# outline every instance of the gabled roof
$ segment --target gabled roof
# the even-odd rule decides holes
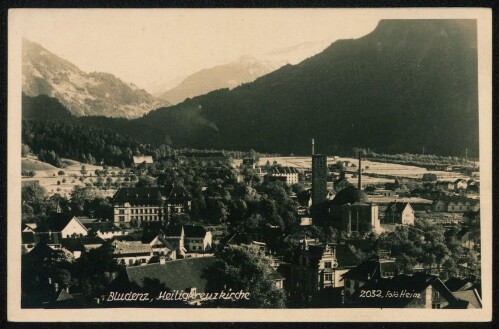
[[[272,174],[298,174],[298,170],[294,167],[290,167],[286,166],[282,167],[282,166],[271,167],[270,172]]]
[[[158,263],[126,268],[126,275],[130,283],[135,283],[141,287],[144,285],[144,278],[157,279],[169,289],[183,291],[188,288],[196,288],[198,292],[204,292],[206,288],[206,280],[202,276],[204,270],[215,263],[216,257],[201,257],[199,258],[191,258],[169,261],[164,264],[158,264]]]
[[[77,238],[70,238],[62,239],[62,246],[66,249],[70,251],[83,251],[85,250],[85,246],[94,245],[101,245],[106,242],[102,239],[98,237],[81,237]]]
[[[172,237],[170,236],[178,237],[182,236],[182,234],[183,232],[185,236],[185,232],[183,230],[183,226],[181,225],[169,225],[164,232],[164,235],[167,237]]]
[[[123,230],[117,226],[112,222],[108,221],[104,222],[93,222],[85,224],[83,225],[90,231],[96,232],[99,231],[103,233],[110,232],[116,232],[116,231],[120,232]]]
[[[42,225],[38,227],[36,231],[40,233],[51,232],[61,232],[71,221],[75,221],[79,225],[86,231],[88,230],[77,217],[73,216],[69,216],[61,213],[51,214],[51,219],[50,224],[46,225]]]
[[[467,290],[463,290],[457,291],[452,293],[455,297],[462,301],[464,301],[468,303],[467,308],[482,308],[482,303],[481,299],[476,290],[477,289],[471,289]]]
[[[348,268],[356,266],[361,262],[358,258],[347,245],[329,244],[332,249],[336,252],[335,254],[338,264],[338,268]],[[310,260],[310,266],[317,266],[318,263],[323,256],[326,250],[326,246],[324,244],[320,244],[310,243],[308,246],[308,253]],[[297,261],[296,258],[303,254],[303,246],[299,245],[295,254],[295,261]]]
[[[280,280],[284,280],[284,278],[278,271],[274,270],[272,270],[272,271],[269,275],[270,279],[274,281]]]
[[[59,252],[54,250],[44,243],[38,243],[28,254],[28,256],[32,259],[43,260],[56,254]]]
[[[140,241],[121,241],[115,240],[113,242],[114,250],[113,254],[116,256],[133,255],[149,255],[153,252],[149,244],[144,244]]]
[[[402,213],[405,209],[408,206],[412,208],[410,205],[410,203],[404,202],[391,202],[387,207],[385,211],[386,212]]]
[[[131,188],[119,188],[113,198],[113,203],[123,203],[128,202],[132,204],[139,205],[162,205],[162,199],[162,188],[158,187],[135,187]]]
[[[470,278],[462,278],[452,277],[445,282],[445,284],[449,289],[452,292],[472,287],[473,285],[473,280]]]
[[[28,232],[23,232],[22,235],[23,243],[36,243],[34,244],[44,243],[48,245],[54,245],[61,244],[62,238],[61,233],[59,232],[34,232],[36,233]]]
[[[205,237],[207,232],[205,228],[203,226],[199,225],[184,225],[184,233],[186,238],[192,238],[190,237],[197,238],[203,238]]]
[[[363,281],[366,282],[369,280],[389,277],[394,275],[397,273],[397,269],[395,261],[389,260],[380,260],[378,256],[373,256],[347,272],[342,276],[346,279],[347,278]]]

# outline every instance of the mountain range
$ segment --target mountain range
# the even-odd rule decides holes
[[[260,60],[251,56],[243,56],[235,60],[223,65],[219,65],[214,67],[201,70],[192,74],[187,77],[177,86],[158,95],[159,98],[166,100],[174,104],[178,104],[188,98],[205,94],[214,90],[225,88],[231,89],[245,83],[252,82],[257,78],[269,73],[282,66],[284,63],[273,61]]]
[[[382,20],[373,32],[359,39],[338,40],[321,52],[295,65],[286,65],[249,83],[230,89],[222,89],[189,99],[175,106],[158,109],[134,120],[120,120],[91,117],[81,118],[81,122],[107,127],[147,143],[162,143],[169,140],[173,145],[200,148],[231,149],[247,150],[252,148],[264,152],[278,152],[284,154],[310,154],[310,138],[316,139],[316,151],[331,154],[350,151],[352,147],[367,147],[379,152],[398,153],[403,152],[420,153],[424,145],[426,152],[443,155],[462,155],[467,147],[470,156],[478,155],[478,89],[476,20]]]
[[[156,98],[133,84],[124,82],[112,74],[99,72],[86,73],[73,64],[59,57],[36,43],[23,38],[22,51],[22,87],[23,93],[29,96],[36,96],[41,94],[56,98],[75,116],[99,116],[137,118],[156,108],[171,105],[167,101]]]

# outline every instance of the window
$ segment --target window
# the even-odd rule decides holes
[[[432,304],[432,309],[440,309],[440,304]]]
[[[325,262],[324,265],[325,268],[331,268],[332,266],[332,262]]]
[[[330,273],[326,273],[325,276],[325,281],[330,282],[332,281],[332,274]]]
[[[119,214],[124,214],[124,209],[119,209]]]
[[[120,222],[124,222],[125,218],[124,216],[119,216],[119,220]]]

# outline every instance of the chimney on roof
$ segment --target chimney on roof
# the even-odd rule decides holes
[[[358,178],[358,189],[361,190],[362,190],[362,175],[361,158],[361,153],[359,150],[358,155],[358,165],[359,169]]]

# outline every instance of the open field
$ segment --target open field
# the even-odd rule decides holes
[[[57,169],[57,168],[47,163],[39,161],[33,158],[23,158],[21,164],[21,170],[24,171],[38,171],[53,170]]]
[[[362,163],[363,173],[368,174],[373,174],[390,176],[390,178],[386,177],[371,177],[364,175],[363,180],[364,184],[383,184],[387,182],[393,182],[394,178],[398,177],[402,178],[421,179],[425,173],[432,173],[436,174],[439,180],[447,180],[452,181],[458,178],[470,178],[465,175],[457,172],[437,171],[430,171],[425,168],[406,165],[363,160]],[[268,161],[272,164],[275,162],[284,166],[290,166],[295,167],[298,169],[307,170],[311,170],[311,157],[264,157],[259,160],[259,165],[265,165]],[[336,160],[331,157],[327,160],[328,164],[333,164],[339,161],[349,161],[357,165],[358,163],[358,159],[350,158],[339,158]],[[352,176],[347,174],[347,179],[352,183],[356,183],[356,178],[352,178]],[[356,166],[347,169],[353,171],[357,170]],[[235,164],[240,164],[240,159],[239,162],[235,162]]]
[[[72,160],[63,159],[62,161],[68,166],[64,168],[57,168],[49,164],[39,161],[36,158],[31,157],[22,159],[22,170],[35,171],[35,177],[23,177],[22,182],[36,181],[47,190],[48,195],[59,194],[62,196],[69,197],[72,190],[75,186],[85,186],[86,183],[92,183],[96,181],[95,172],[96,169],[102,170],[103,166],[84,164],[88,173],[84,177],[81,172],[82,163]],[[102,194],[106,196],[113,196],[116,190],[114,187],[107,190],[102,190]],[[108,167],[110,173],[114,172],[117,174],[121,169],[116,167]],[[111,177],[114,183],[120,177]],[[65,173],[62,175],[57,174],[61,171]],[[83,177],[83,181],[79,180]]]

